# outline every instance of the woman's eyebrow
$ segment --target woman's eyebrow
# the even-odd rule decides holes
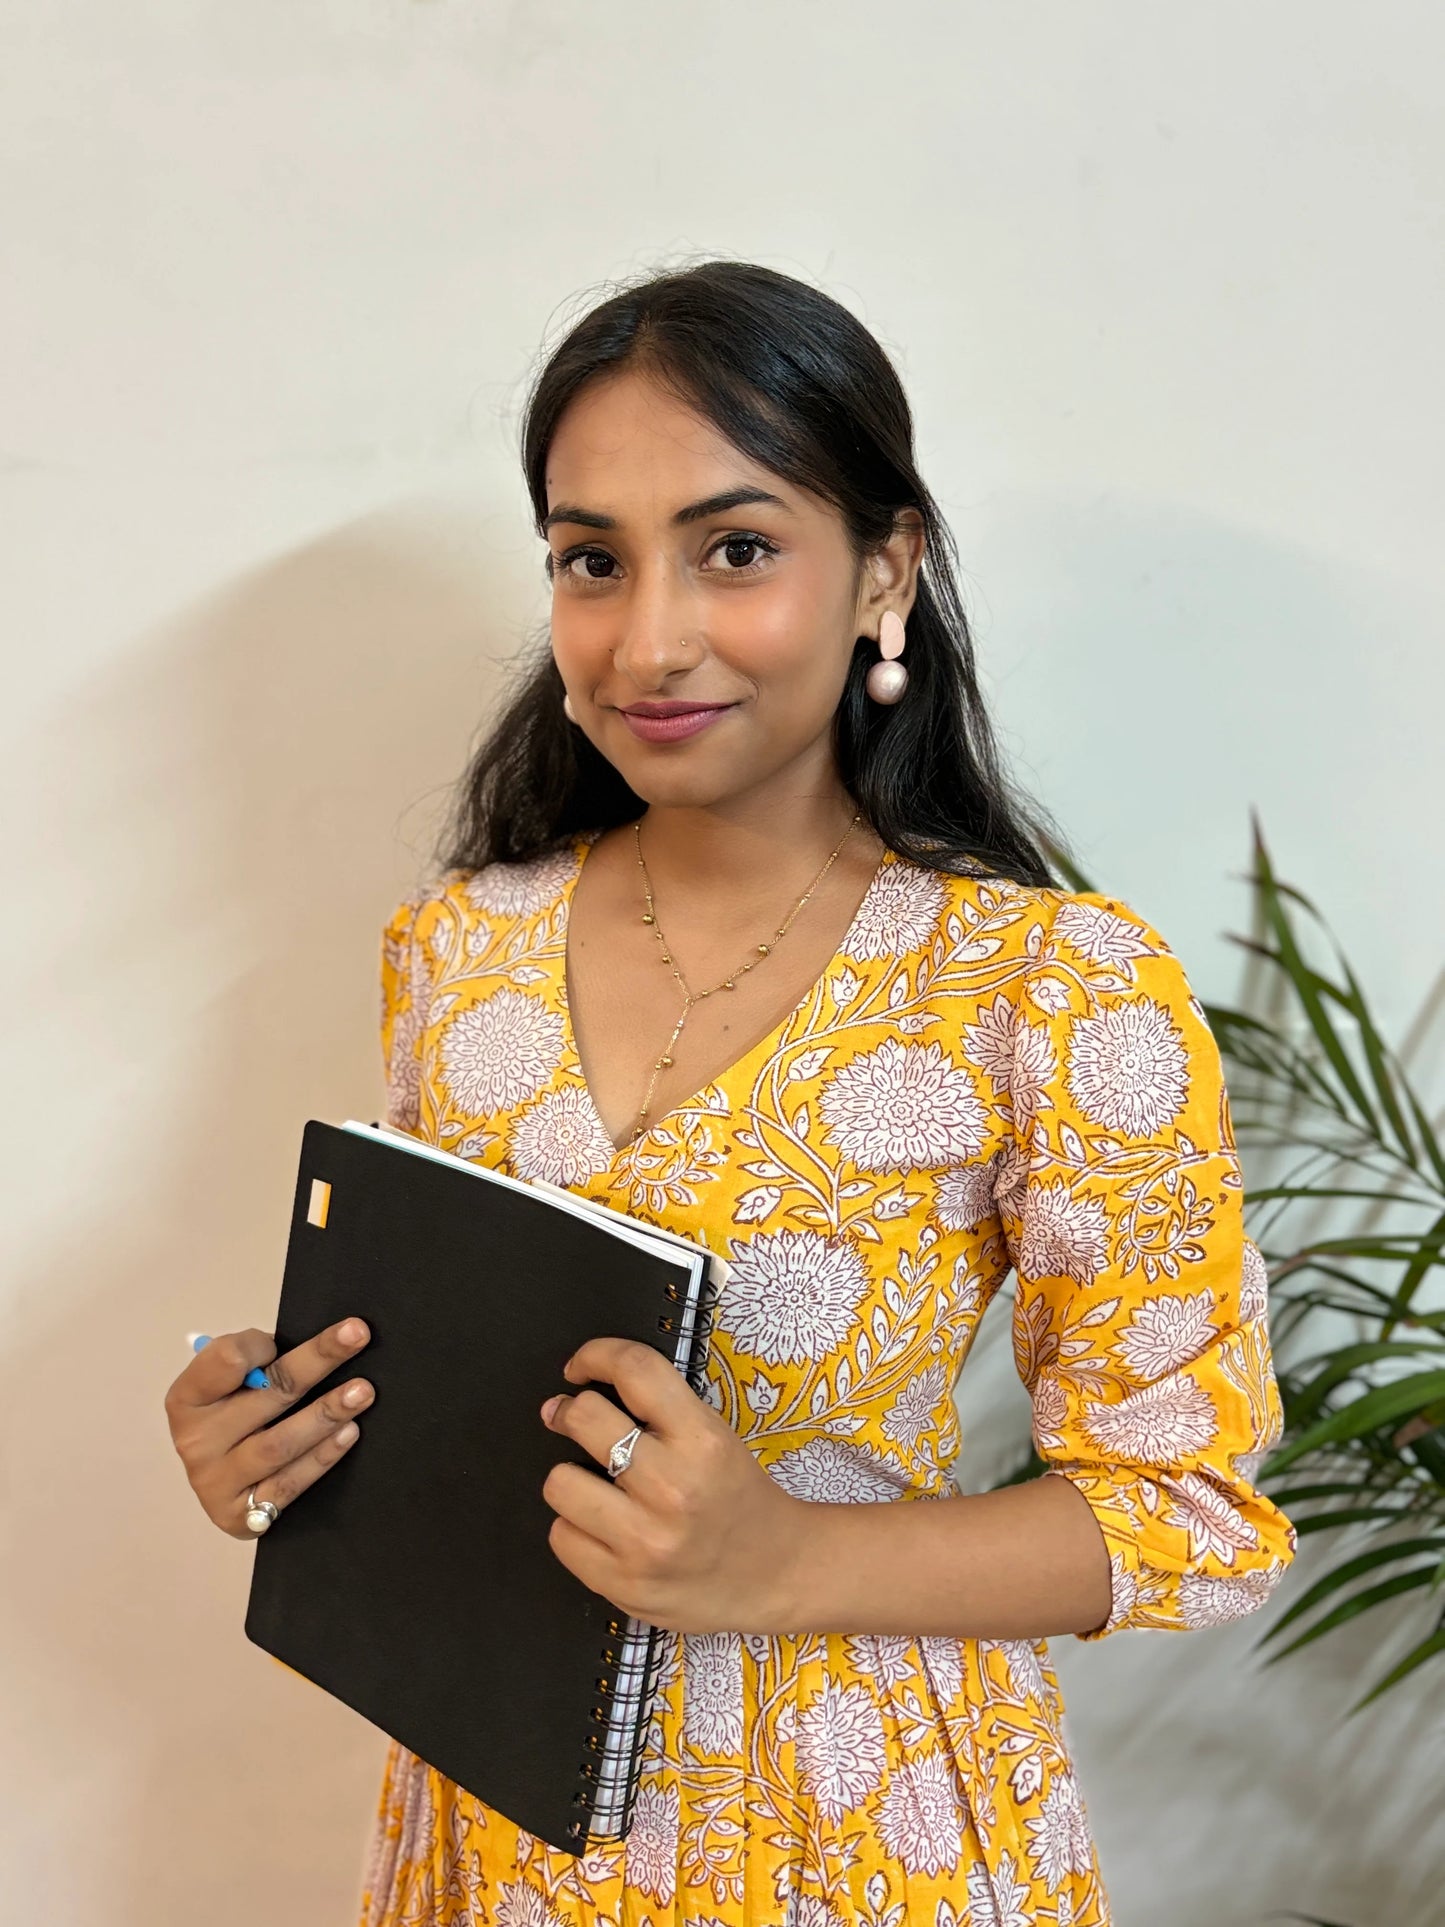
[[[671,519],[673,526],[680,526],[748,504],[763,504],[791,513],[789,505],[774,493],[751,487],[740,487],[719,493],[679,509]],[[574,505],[559,505],[548,513],[542,525],[544,534],[556,523],[569,523],[591,528],[606,530],[618,526],[615,517]]]

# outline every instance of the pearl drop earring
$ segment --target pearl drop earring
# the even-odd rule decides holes
[[[564,692],[563,705],[564,713],[569,721],[575,724],[578,721],[570,699],[570,694]]]
[[[866,690],[873,700],[885,706],[899,702],[907,686],[909,672],[900,660],[906,638],[905,624],[895,611],[888,610],[881,617],[879,638],[880,660],[869,668],[866,678]]]

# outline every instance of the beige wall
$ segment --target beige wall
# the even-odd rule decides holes
[[[170,1457],[159,1403],[189,1328],[266,1321],[274,1299],[299,1122],[377,1103],[375,948],[381,920],[424,862],[431,825],[507,653],[545,606],[514,457],[515,415],[531,357],[576,290],[681,251],[737,252],[822,281],[876,328],[902,364],[929,473],[960,538],[990,686],[1011,747],[1102,879],[1165,929],[1206,995],[1232,994],[1249,806],[1258,804],[1285,871],[1324,902],[1397,1032],[1443,953],[1439,831],[1443,27],[1434,8],[1278,0],[1274,6],[754,4],[215,0],[0,0],[0,465],[6,994],[0,1516],[0,1914],[49,1927],[309,1927],[348,1922],[381,1749],[373,1732],[247,1646],[240,1631],[249,1554],[205,1525]],[[1369,1926],[1426,1927],[1440,1889],[1439,1696],[1338,1725],[1376,1629],[1259,1675],[1252,1623],[1215,1634],[1059,1643],[1079,1756],[1123,1927],[1210,1927],[1291,1905]],[[1019,1413],[983,1357],[960,1398],[981,1464]]]

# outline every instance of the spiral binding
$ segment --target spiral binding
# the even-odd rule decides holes
[[[636,1717],[626,1729],[631,1736],[649,1719],[662,1664],[662,1630],[640,1619],[615,1616],[608,1623],[609,1643],[597,1654],[600,1671],[595,1681],[598,1697],[587,1713],[594,1729],[584,1742],[590,1756],[579,1761],[578,1777],[582,1784],[573,1794],[573,1804],[582,1810],[566,1829],[580,1853],[590,1844],[623,1839],[631,1826],[639,1784],[643,1747],[631,1745],[625,1759],[625,1782],[607,1770],[618,1758],[608,1758],[608,1739],[616,1736],[615,1708],[635,1705]],[[705,1267],[694,1302],[678,1319],[664,1314],[657,1321],[659,1330],[678,1335],[674,1359],[694,1392],[702,1396],[721,1286],[722,1266],[715,1258]],[[664,1295],[672,1302],[686,1305],[683,1292],[674,1280],[664,1287]]]

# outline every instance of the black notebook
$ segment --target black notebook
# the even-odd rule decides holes
[[[722,1261],[702,1247],[556,1187],[524,1183],[381,1126],[306,1123],[275,1333],[282,1352],[347,1314],[366,1319],[372,1342],[313,1393],[360,1374],[377,1388],[352,1451],[290,1505],[257,1544],[245,1631],[254,1642],[334,1695],[482,1801],[554,1848],[575,1853],[627,1835],[664,1635],[590,1590],[557,1558],[547,1539],[555,1514],[540,1492],[551,1465],[566,1458],[608,1476],[584,1448],[545,1427],[539,1409],[549,1394],[569,1389],[561,1367],[586,1338],[612,1334],[652,1344],[701,1394]]]

